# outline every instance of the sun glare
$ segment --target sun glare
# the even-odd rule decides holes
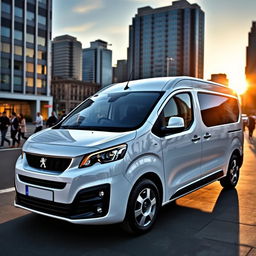
[[[244,77],[230,77],[229,83],[229,87],[235,91],[237,92],[237,94],[241,95],[245,93],[247,89],[248,85],[248,84]]]

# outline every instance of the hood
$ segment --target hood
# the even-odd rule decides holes
[[[90,131],[86,130],[72,130],[52,129],[48,129],[31,136],[23,146],[23,151],[32,153],[37,154],[42,154],[55,156],[59,156],[74,157],[82,155],[117,145],[125,143],[135,138],[136,134],[136,131],[122,132],[117,133],[117,132]]]

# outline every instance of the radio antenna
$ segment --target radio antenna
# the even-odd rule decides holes
[[[124,86],[124,90],[130,89],[129,88],[129,83],[132,77],[133,72],[133,68],[129,76],[129,78],[125,87]]]

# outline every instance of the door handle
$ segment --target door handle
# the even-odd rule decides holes
[[[195,135],[192,139],[192,142],[196,142],[200,140],[201,138],[199,136]]]
[[[210,133],[206,133],[204,136],[205,139],[207,139],[211,137],[212,135]]]

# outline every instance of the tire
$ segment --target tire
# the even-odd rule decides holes
[[[229,163],[227,174],[225,177],[220,180],[220,184],[221,184],[223,188],[227,189],[231,189],[235,187],[237,185],[239,178],[239,170],[240,168],[239,163],[239,159],[237,155],[232,155],[232,156]]]
[[[128,203],[127,208],[126,216],[124,221],[122,224],[122,228],[129,233],[139,235],[148,232],[153,226],[156,220],[159,211],[160,205],[160,196],[159,191],[156,185],[150,180],[144,179],[135,185],[130,195]]]

